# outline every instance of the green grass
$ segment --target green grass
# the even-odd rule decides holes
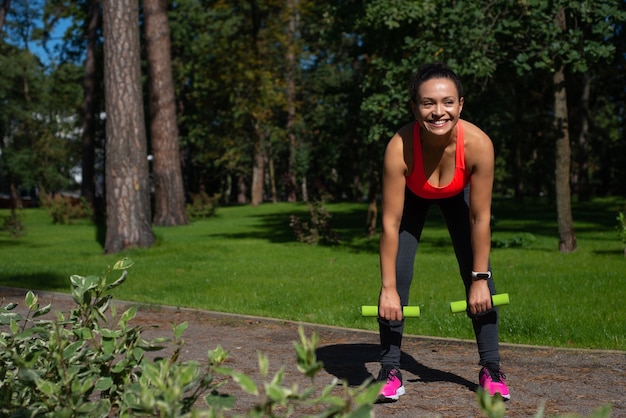
[[[49,216],[41,209],[30,209],[22,212],[27,234],[17,239],[10,238],[6,232],[0,233],[0,285],[69,293],[69,276],[99,274],[121,257],[130,256],[135,262],[127,282],[116,290],[116,299],[245,314],[373,330],[377,329],[376,319],[360,317],[359,309],[362,304],[376,304],[379,288],[378,239],[363,237],[367,205],[344,203],[325,205],[333,215],[333,226],[343,239],[342,245],[334,247],[310,246],[296,242],[288,225],[292,212],[306,218],[308,213],[305,204],[279,204],[219,208],[216,217],[175,228],[154,227],[158,242],[151,248],[131,250],[117,255],[104,255],[94,226],[85,223],[67,226],[53,225]],[[492,237],[500,242],[524,235],[534,237],[534,241],[519,248],[493,248],[491,261],[498,291],[510,293],[511,304],[501,308],[500,333],[502,342],[569,347],[626,350],[626,310],[623,302],[626,295],[626,260],[623,256],[623,246],[615,230],[617,212],[624,209],[624,199],[605,199],[573,206],[579,251],[569,254],[559,253],[555,210],[540,200],[527,200],[522,206],[510,200],[499,199],[494,202],[495,224]],[[449,313],[449,302],[464,298],[463,289],[446,229],[437,211],[432,210],[416,260],[416,273],[411,292],[411,304],[421,305],[422,318],[407,320],[406,333],[413,334],[473,339],[471,325],[466,315]],[[0,211],[0,220],[8,215],[8,210]]]

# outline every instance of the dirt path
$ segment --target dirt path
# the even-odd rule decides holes
[[[542,403],[546,416],[569,413],[587,416],[593,410],[607,403],[612,405],[612,417],[626,417],[626,352],[560,349],[502,344],[501,348],[502,364],[513,399],[506,404],[508,417],[533,417]],[[294,322],[169,307],[141,307],[136,318],[137,323],[156,327],[145,330],[145,337],[171,336],[171,324],[188,323],[183,354],[185,359],[205,360],[207,351],[220,345],[230,353],[228,366],[253,376],[257,382],[261,382],[257,365],[257,352],[262,351],[269,357],[272,372],[286,365],[286,384],[298,383],[301,388],[311,383],[296,371],[293,342],[298,340],[298,323]],[[375,405],[376,417],[480,417],[475,391],[479,366],[474,342],[413,336],[407,336],[403,342],[402,370],[407,394],[396,403]],[[316,385],[323,386],[336,377],[347,380],[351,385],[357,385],[378,372],[378,334],[373,332],[303,324],[308,336],[314,331],[320,335],[318,358],[324,362],[325,368],[316,379]],[[69,295],[46,292],[35,292],[40,298],[40,305],[52,303],[53,311],[67,312],[74,304]],[[240,391],[235,384],[228,383],[223,390],[237,397],[234,413],[243,413],[256,402],[255,398]],[[0,287],[0,300],[3,306],[9,302],[23,302],[24,290]],[[115,302],[119,311],[125,303]]]

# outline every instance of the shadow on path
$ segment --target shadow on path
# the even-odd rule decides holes
[[[375,344],[338,344],[318,348],[316,352],[318,359],[324,363],[324,369],[330,374],[346,382],[351,386],[357,386],[368,380],[377,378],[367,370],[366,363],[378,363],[380,356],[380,347]],[[449,382],[463,386],[472,391],[476,392],[476,383],[455,374],[428,367],[418,362],[411,356],[402,351],[401,360],[401,369],[419,377],[414,379],[404,379],[410,382]]]

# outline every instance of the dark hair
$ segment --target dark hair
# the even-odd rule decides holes
[[[421,85],[426,81],[437,78],[447,78],[454,82],[458,92],[459,98],[463,97],[463,90],[461,81],[457,74],[446,65],[442,63],[430,63],[432,64],[427,64],[420,68],[413,76],[409,85],[409,90],[411,102],[416,103],[418,91]]]

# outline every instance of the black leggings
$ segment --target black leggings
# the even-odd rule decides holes
[[[452,242],[467,295],[472,281],[471,274],[473,266],[473,251],[472,253],[468,203],[469,185],[464,191],[454,197],[432,200],[418,197],[407,188],[405,192],[405,201],[399,236],[399,245],[396,266],[396,284],[402,306],[408,305],[409,291],[413,276],[415,256],[428,211],[431,205],[438,205],[445,220]],[[481,366],[491,363],[500,364],[498,336],[498,310],[495,308],[479,316],[468,314],[472,321],[477,343]],[[404,321],[390,321],[379,318],[379,327],[382,352],[381,364],[400,368],[401,345],[404,326]],[[495,294],[495,287],[492,279],[488,279],[488,284],[491,294]]]

